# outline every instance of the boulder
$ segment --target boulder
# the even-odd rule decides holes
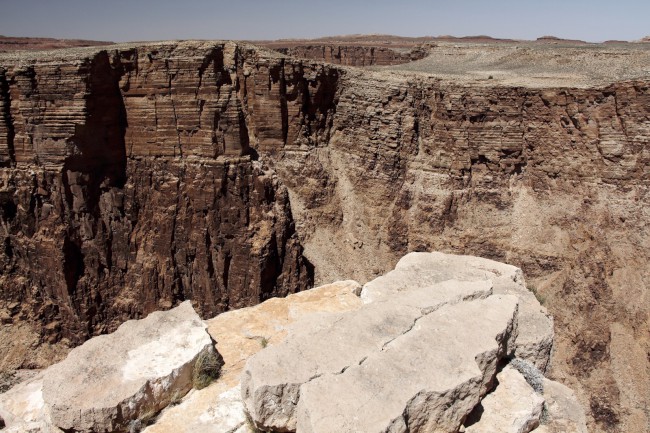
[[[541,426],[535,430],[535,433],[588,433],[584,408],[580,404],[573,391],[569,388],[557,382],[547,379],[543,379],[543,395],[546,401],[546,406],[547,413],[546,418]]]
[[[533,293],[527,289],[521,269],[514,266],[479,257],[447,254],[436,252],[414,252],[406,255],[398,262],[394,270],[365,284],[361,293],[362,300],[366,303],[388,298],[398,293],[445,282],[447,284],[452,281],[473,282],[484,285],[487,280],[492,283],[494,293],[515,295],[519,298],[518,335],[515,351],[516,356],[532,363],[543,372],[547,368],[553,344],[554,333],[552,316],[540,304]]]
[[[2,433],[22,433],[26,432],[35,433],[60,433],[61,431],[52,424],[49,409],[45,404],[42,393],[43,381],[43,372],[16,385],[6,392],[0,395],[0,419],[4,419],[5,428]]]
[[[510,366],[506,366],[497,376],[498,385],[495,390],[484,398],[481,403],[483,411],[479,421],[467,427],[464,433],[527,433],[539,426],[544,404],[544,398],[533,389],[519,371]]]
[[[223,373],[214,383],[202,390],[193,390],[177,405],[168,408],[157,418],[156,423],[146,429],[144,433],[254,433],[247,419],[242,400],[239,379],[247,358],[262,350],[266,350],[287,338],[288,329],[303,321],[308,322],[318,316],[339,312],[357,310],[362,304],[356,293],[362,288],[356,281],[340,281],[290,295],[285,298],[272,298],[259,305],[227,312],[207,321],[208,331],[217,343],[217,347],[224,360]]]
[[[169,311],[152,313],[146,319],[129,321],[120,326],[113,334],[96,337],[70,352],[65,360],[47,369],[44,375],[42,392],[44,403],[50,409],[52,422],[61,429],[79,432],[125,432],[132,425],[146,425],[148,421],[171,402],[185,395],[200,378],[201,374],[215,375],[223,362],[214,347],[214,342],[206,330],[206,326],[188,301]]]
[[[261,429],[280,431],[383,431],[401,423],[412,428],[432,424],[458,427],[487,390],[496,370],[496,363],[509,352],[516,332],[517,298],[511,295],[491,296],[492,284],[486,279],[482,282],[473,281],[432,280],[429,285],[378,299],[355,312],[327,315],[297,324],[283,343],[263,350],[248,360],[241,379],[242,396],[253,422]]]
[[[483,300],[443,306],[438,310],[421,318],[413,328],[378,350],[374,351],[361,363],[351,366],[340,374],[327,373],[302,385],[297,403],[297,432],[382,432],[415,431],[457,431],[464,420],[487,391],[496,371],[498,361],[506,355],[509,339],[513,337],[517,304],[516,297],[495,295]]]

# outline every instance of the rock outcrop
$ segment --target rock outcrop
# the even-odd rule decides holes
[[[485,432],[500,433],[527,433],[535,429],[540,425],[540,421],[545,401],[543,397],[539,394],[527,383],[525,378],[515,369],[507,365],[496,377],[498,384],[494,392],[484,398],[481,402],[481,416],[479,421],[470,425],[465,429],[465,433],[481,433]]]
[[[32,323],[41,342],[81,341],[89,336],[115,329],[120,322],[191,298],[204,316],[310,286],[310,261],[318,283],[346,278],[368,281],[388,270],[407,252],[436,250],[488,257],[520,266],[555,318],[556,336],[552,374],[576,390],[594,430],[643,430],[647,424],[649,368],[648,306],[643,300],[648,289],[650,240],[647,228],[650,126],[648,78],[641,73],[645,60],[630,68],[636,75],[615,76],[617,61],[603,75],[589,69],[589,54],[579,54],[587,70],[578,81],[562,56],[544,48],[545,62],[563,72],[550,81],[459,73],[451,63],[443,80],[407,71],[365,71],[290,58],[244,45],[188,42],[65,51],[52,57],[2,55],[0,62],[0,199],[4,244],[0,251],[0,315],[4,323]],[[516,58],[534,70],[536,50],[532,45],[516,50]],[[615,47],[588,50],[608,60]]]
[[[4,246],[0,252],[0,308],[8,323],[25,321],[40,322],[42,341],[56,342],[64,339],[76,345],[91,336],[113,330],[122,322],[190,299],[204,317],[310,287],[314,276],[295,232],[287,191],[271,170],[256,160],[248,133],[255,133],[261,149],[283,139],[283,133],[296,133],[293,121],[284,132],[274,127],[283,124],[279,88],[294,80],[297,105],[291,105],[291,116],[306,118],[305,126],[322,121],[328,108],[327,93],[311,107],[303,101],[310,78],[317,86],[319,71],[296,70],[292,79],[286,76],[280,62],[266,66],[250,58],[254,54],[232,44],[168,45],[74,54],[71,58],[53,56],[9,65],[0,70],[0,164],[0,189]],[[246,120],[245,101],[260,121],[255,124]]]
[[[133,431],[135,423],[145,427],[147,422],[170,403],[180,400],[188,391],[205,381],[216,378],[223,363],[214,346],[214,342],[206,330],[206,326],[187,301],[172,310],[153,313],[143,320],[125,322],[115,333],[94,338],[72,351],[65,360],[52,366],[34,379],[18,386],[0,397],[0,411],[13,429],[34,428],[81,432],[120,432]]]
[[[193,433],[253,433],[260,426],[264,431],[329,432],[417,431],[474,432],[585,431],[584,415],[571,390],[547,379],[531,362],[516,358],[519,337],[535,331],[531,321],[523,321],[521,305],[531,305],[520,269],[476,257],[415,253],[405,256],[396,270],[364,286],[365,300],[358,297],[363,288],[354,281],[339,282],[220,315],[208,321],[206,327],[187,302],[170,311],[154,313],[144,320],[127,322],[111,335],[96,337],[71,352],[69,358],[0,396],[0,415],[7,419],[9,432],[29,430],[38,433],[59,433],[63,431],[98,432]],[[214,351],[213,338],[224,361],[220,377],[205,388],[190,390],[186,368],[196,370],[200,352]],[[536,303],[538,322],[549,320],[543,307]],[[541,342],[554,337],[543,331],[536,338]],[[538,358],[551,356],[540,346]],[[152,416],[166,406],[160,415]]]
[[[548,316],[525,288],[521,271],[514,267],[482,259],[433,253],[413,253],[404,257],[393,271],[364,285],[361,296],[366,304],[358,311],[330,315],[297,325],[284,342],[259,353],[249,359],[242,375],[242,396],[253,422],[262,430],[310,432],[405,431],[457,431],[493,385],[496,372],[505,359],[517,354],[519,331],[527,338],[535,337],[540,343],[533,359],[544,365],[549,361],[553,330]],[[537,311],[524,313],[536,318],[520,322],[519,304],[536,304]],[[546,323],[546,327],[534,327],[530,323]],[[536,413],[538,422],[541,408]]]

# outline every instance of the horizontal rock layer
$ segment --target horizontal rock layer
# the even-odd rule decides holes
[[[0,254],[0,306],[8,323],[28,320],[40,324],[42,339],[53,343],[65,338],[75,344],[93,335],[113,330],[123,321],[191,299],[204,317],[310,287],[314,276],[311,266],[302,256],[302,249],[294,228],[287,191],[270,169],[259,162],[249,145],[250,133],[270,147],[296,128],[282,114],[279,89],[294,81],[296,103],[291,106],[292,116],[305,118],[304,126],[325,121],[329,97],[314,89],[315,106],[307,107],[302,90],[318,84],[320,72],[297,68],[288,77],[281,64],[245,63],[246,53],[234,44],[169,46],[102,51],[66,60],[43,60],[2,66],[0,77],[0,200],[4,242]],[[246,122],[245,104],[255,109],[259,124]]]
[[[647,226],[650,125],[648,81],[643,79],[584,89],[473,86],[402,73],[361,71],[300,61],[234,44],[169,43],[139,47],[122,47],[64,52],[57,58],[28,59],[5,56],[0,61],[0,164],[5,166],[1,193],[5,246],[0,252],[3,315],[14,321],[30,319],[49,326],[42,333],[55,340],[64,335],[77,340],[115,326],[122,320],[191,296],[205,315],[232,305],[219,282],[224,269],[241,269],[240,275],[265,275],[279,284],[268,286],[230,286],[249,302],[309,285],[308,265],[300,257],[298,238],[321,281],[352,277],[364,282],[388,269],[407,251],[436,249],[484,256],[516,264],[525,270],[555,317],[558,334],[554,365],[558,375],[575,386],[595,429],[646,426],[647,393],[625,369],[627,352],[647,379],[648,307],[642,300],[648,287],[649,240]],[[236,266],[226,266],[226,251],[216,260],[203,260],[202,228],[209,222],[177,223],[177,205],[163,200],[159,207],[144,206],[134,191],[154,194],[161,180],[150,167],[176,167],[159,196],[169,198],[182,169],[206,160],[232,158],[242,153],[259,154],[288,189],[297,234],[288,215],[278,220],[265,211],[277,241],[262,228],[223,233],[233,252],[252,232],[265,241],[244,241],[245,248],[264,245],[275,252]],[[205,270],[212,295],[188,293],[189,268]],[[168,223],[139,227],[141,211],[166,216]],[[178,246],[185,238],[198,252]],[[55,221],[36,225],[45,214]],[[167,253],[150,258],[153,247]],[[204,251],[214,250],[216,233]],[[288,201],[280,200],[279,208],[288,210]],[[178,181],[180,191],[190,181]]]
[[[276,47],[277,43],[275,43],[273,49],[281,53],[295,57],[308,59],[341,65],[350,66],[380,66],[395,65],[405,63],[426,57],[427,52],[426,48],[422,47],[414,48],[410,50],[399,51],[384,47],[340,45],[332,45],[328,44],[320,45],[293,45],[286,47]]]

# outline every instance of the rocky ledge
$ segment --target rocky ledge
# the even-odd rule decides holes
[[[167,312],[155,313],[143,320],[128,322],[111,335],[93,338],[33,380],[18,385],[0,397],[0,411],[9,431],[64,432],[251,432],[258,431],[291,432],[586,432],[584,413],[571,390],[544,377],[553,343],[553,320],[525,285],[521,269],[490,260],[437,253],[411,253],[401,259],[394,270],[362,286],[353,281],[339,282],[217,316],[203,324],[187,302]],[[191,379],[201,353],[208,351],[217,361],[221,376],[202,390]]]

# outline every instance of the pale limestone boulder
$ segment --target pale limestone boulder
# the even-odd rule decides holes
[[[206,331],[206,325],[195,312],[188,301],[169,311],[152,313],[146,319],[129,321],[120,326],[114,333],[94,338],[72,351],[64,361],[49,368],[44,372],[43,389],[43,400],[50,410],[53,423],[62,429],[83,432],[122,432],[128,430],[130,423],[156,414],[172,401],[186,394],[193,386],[192,379],[195,363],[199,357],[208,354],[218,360],[213,340]]]
[[[413,328],[372,354],[361,364],[352,366],[341,374],[328,374],[317,378],[302,386],[297,407],[297,432],[360,432],[457,431],[463,421],[487,391],[496,371],[498,361],[507,354],[509,339],[513,337],[517,307],[516,297],[495,295],[486,299],[445,306],[419,320]]]
[[[61,430],[54,426],[51,421],[49,409],[45,404],[42,393],[43,379],[43,372],[13,387],[5,393],[0,394],[0,418],[4,419],[6,427],[1,431],[5,433],[61,433]]]
[[[361,307],[361,301],[355,293],[362,287],[355,281],[340,281],[309,290],[290,295],[285,298],[272,298],[256,306],[225,312],[208,321],[208,331],[218,343],[217,347],[224,360],[223,373],[214,383],[204,389],[191,391],[179,404],[164,410],[155,423],[147,428],[143,433],[254,433],[247,421],[239,385],[239,379],[246,359],[263,349],[280,343],[287,337],[289,328],[302,320],[309,321],[311,317],[345,311],[354,311]]]
[[[543,395],[546,401],[546,418],[541,426],[533,431],[536,433],[588,433],[584,409],[580,404],[574,392],[569,388],[557,382],[547,379],[543,379],[543,386],[544,390]]]
[[[544,404],[544,398],[534,390],[517,370],[510,366],[506,366],[497,376],[498,385],[495,390],[484,398],[481,403],[483,410],[480,420],[465,429],[465,433],[528,433],[539,426]]]
[[[398,262],[394,270],[369,282],[362,287],[361,298],[365,304],[381,299],[385,299],[398,293],[449,281],[477,282],[492,281],[494,294],[510,294],[519,297],[518,335],[515,351],[517,357],[529,361],[544,373],[548,365],[553,344],[554,335],[552,318],[531,292],[526,288],[522,270],[514,266],[479,257],[448,254],[437,252],[414,252],[406,255]]]
[[[262,429],[285,431],[373,431],[369,422],[389,428],[404,411],[412,411],[405,423],[423,423],[436,422],[446,425],[459,424],[487,390],[487,385],[494,375],[498,358],[505,356],[516,333],[517,298],[510,296],[487,297],[492,293],[491,283],[446,283],[441,286],[432,281],[430,285],[373,302],[355,312],[320,317],[295,328],[284,343],[268,348],[249,359],[242,375],[242,396],[253,421]],[[355,397],[380,392],[390,400],[380,402],[383,406],[375,411],[362,411],[367,417],[352,426],[345,414],[358,418],[353,409],[359,400]],[[447,410],[436,410],[439,393],[443,394]],[[411,385],[399,392],[394,392],[403,379]],[[351,380],[342,389],[337,383],[341,380]],[[388,387],[382,390],[371,387],[382,383]],[[331,423],[315,422],[314,417],[319,420],[326,417]],[[457,394],[470,396],[463,399],[453,398]],[[430,387],[416,388],[424,383]]]

